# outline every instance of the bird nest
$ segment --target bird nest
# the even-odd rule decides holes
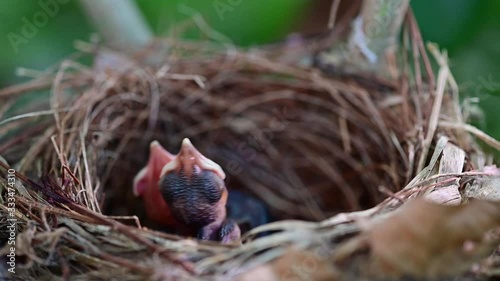
[[[159,40],[149,48],[133,57],[92,45],[79,44],[84,56],[93,60],[91,68],[79,64],[77,57],[65,61],[36,80],[2,90],[0,113],[10,117],[0,123],[2,166],[2,226],[9,226],[9,218],[15,219],[15,274],[5,272],[4,277],[21,280],[180,280],[188,279],[261,280],[386,280],[390,277],[415,276],[422,279],[465,274],[484,277],[498,272],[499,260],[493,253],[498,241],[498,230],[500,209],[497,203],[477,201],[464,205],[472,197],[491,198],[498,190],[498,169],[486,165],[491,161],[475,143],[478,138],[496,149],[500,148],[498,142],[463,121],[457,89],[443,55],[433,46],[429,47],[440,68],[435,80],[427,56],[416,43],[413,51],[423,57],[423,68],[418,55],[411,65],[409,55],[403,52],[399,70],[400,78],[391,82],[374,77],[358,76],[331,77],[314,68],[290,59],[305,57],[306,49],[280,46],[262,50],[241,50],[210,43],[175,40]],[[147,161],[149,143],[156,139],[169,151],[178,151],[182,139],[187,137],[205,155],[221,165],[226,172],[229,191],[239,189],[258,197],[268,207],[274,222],[253,229],[243,235],[241,244],[228,245],[165,233],[148,224],[141,201],[132,195],[133,177]],[[0,252],[7,257],[11,246],[7,243]],[[30,95],[30,102],[18,105]],[[48,98],[40,98],[48,88]]]

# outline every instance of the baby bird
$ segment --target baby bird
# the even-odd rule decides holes
[[[133,186],[133,192],[136,197],[141,197],[144,202],[146,214],[149,219],[156,224],[170,228],[174,228],[177,223],[165,201],[162,197],[158,185],[161,172],[164,166],[173,160],[175,156],[166,151],[157,141],[153,141],[150,145],[150,152],[148,164],[135,176]]]
[[[224,182],[225,174],[220,166],[200,153],[187,138],[182,141],[181,149],[177,155],[173,155],[161,147],[158,142],[152,142],[150,150],[150,158],[147,166],[139,172],[134,181],[134,194],[142,196],[146,207],[146,214],[152,221],[171,228],[175,228],[179,234],[193,236],[205,240],[213,240],[228,243],[238,240],[241,234],[238,225],[233,221],[226,218],[226,205],[228,192]]]

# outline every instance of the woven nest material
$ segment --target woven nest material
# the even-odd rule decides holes
[[[464,179],[470,187],[480,179],[498,173],[482,169],[490,161],[474,142],[478,137],[498,150],[500,144],[462,121],[456,89],[444,57],[433,49],[441,68],[434,88],[432,72],[427,83],[412,75],[407,65],[400,68],[402,78],[393,83],[373,78],[345,77],[328,77],[315,68],[284,62],[276,49],[271,52],[241,51],[237,49],[222,50],[216,45],[171,40],[168,55],[153,47],[133,58],[101,48],[93,50],[93,68],[84,67],[73,60],[63,62],[58,69],[35,81],[1,91],[0,96],[7,101],[0,109],[14,117],[4,120],[0,127],[0,153],[16,171],[17,262],[17,274],[8,277],[21,280],[57,280],[64,277],[73,280],[220,279],[263,280],[281,280],[278,272],[288,272],[286,258],[306,260],[301,250],[325,249],[345,266],[322,267],[323,259],[304,275],[287,275],[293,280],[326,279],[349,280],[351,274],[362,274],[363,262],[345,257],[357,257],[364,252],[347,251],[345,242],[363,235],[366,224],[380,221],[404,205],[408,198],[427,196],[441,203],[462,203],[481,192],[463,194]],[[201,152],[221,165],[228,175],[228,188],[248,191],[264,201],[276,221],[245,233],[242,245],[223,245],[155,231],[144,219],[144,208],[132,192],[132,178],[147,161],[149,143],[156,139],[170,151],[177,151],[184,137],[189,138]],[[36,101],[23,108],[16,108],[16,100],[27,93],[33,93],[50,86],[50,105]],[[446,152],[459,153],[457,171],[441,168]],[[485,211],[491,220],[480,228],[482,235],[500,221],[494,207]],[[9,214],[4,192],[4,204],[0,209],[3,219]],[[273,235],[255,238],[257,233],[273,231]],[[445,193],[431,192],[452,183]],[[492,261],[488,268],[496,268]]]

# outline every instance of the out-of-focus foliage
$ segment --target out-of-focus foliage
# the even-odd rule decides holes
[[[3,21],[0,25],[0,87],[13,84],[22,80],[15,76],[15,68],[20,66],[41,70],[74,52],[73,43],[76,39],[88,40],[90,34],[93,30],[77,1],[73,0],[43,0],[33,1],[1,0],[0,5],[0,17]],[[187,0],[166,0],[162,1],[146,0],[137,0],[138,5],[144,14],[152,29],[158,35],[169,35],[170,27],[179,22],[196,15],[201,15],[209,27],[227,36],[231,43],[244,46],[269,42],[280,39],[286,34],[293,31],[302,20],[301,15],[311,3],[307,0],[250,0],[213,0],[209,1]],[[203,36],[196,26],[189,25],[189,32],[182,34],[190,38]],[[23,33],[29,24],[33,24],[35,30],[31,37],[31,32]],[[44,24],[43,14],[48,18]]]
[[[492,0],[485,0],[481,1],[467,0],[448,1],[444,0],[422,0],[411,2],[425,39],[431,41],[439,43],[441,47],[449,50],[450,62],[453,72],[461,88],[462,98],[478,98],[480,107],[485,111],[486,121],[475,124],[497,139],[500,139],[500,23],[500,1]]]
[[[0,17],[1,21],[0,28],[0,87],[13,84],[23,80],[16,77],[15,72],[16,67],[25,67],[38,70],[42,70],[56,63],[61,59],[74,52],[73,43],[75,39],[87,39],[92,31],[87,24],[84,15],[75,1],[64,4],[60,4],[56,1],[58,9],[54,8],[54,16],[49,15],[39,4],[52,1],[27,1],[5,0],[0,2]],[[31,24],[35,28],[26,28]],[[42,16],[46,16],[47,20]]]
[[[479,105],[486,111],[486,122],[475,124],[500,140],[500,73],[500,1],[494,0],[477,1],[473,0],[421,0],[411,2],[425,40],[430,40],[449,50],[452,70],[462,88],[462,97],[478,97],[480,101]],[[76,0],[41,0],[35,1],[1,0],[0,5],[0,17],[3,21],[0,25],[0,87],[13,84],[23,80],[15,76],[15,67],[21,67],[42,70],[72,53],[74,40],[79,39],[87,40],[93,29],[88,23]],[[169,35],[171,25],[200,13],[210,27],[225,35],[236,44],[246,46],[282,39],[285,34],[296,30],[302,22],[319,20],[309,15],[309,9],[314,0],[211,0],[207,1],[191,0],[137,0],[138,5],[145,15],[153,31],[159,35]],[[189,31],[184,34],[189,37],[199,37],[204,35],[194,26],[189,26]],[[34,28],[25,27],[31,24]]]
[[[147,16],[148,21],[156,34],[168,35],[169,27],[174,23],[184,20],[197,14],[201,15],[211,28],[229,37],[231,41],[240,46],[245,46],[274,41],[297,28],[303,19],[302,16],[310,4],[308,0],[226,0],[212,0],[208,1],[190,0],[176,0],[162,1],[138,0],[139,7]],[[196,37],[201,32],[190,32],[187,37]]]

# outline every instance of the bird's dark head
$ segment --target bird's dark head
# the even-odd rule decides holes
[[[225,174],[220,166],[200,153],[187,138],[183,140],[181,148],[178,154],[168,163],[163,168],[161,172],[161,178],[159,183],[160,193],[171,208],[174,215],[179,220],[194,227],[200,227],[221,219],[225,217],[225,207],[227,199],[227,191],[224,182]]]

